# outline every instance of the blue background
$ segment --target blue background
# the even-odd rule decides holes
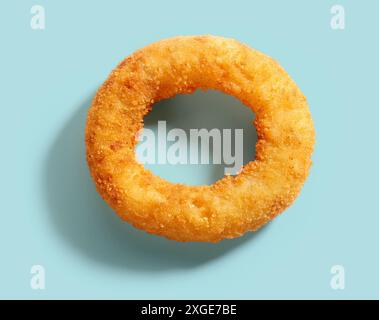
[[[1,298],[326,298],[379,298],[378,215],[378,100],[379,46],[377,41],[379,1],[339,1],[346,9],[346,30],[336,31],[330,28],[330,8],[335,1],[190,1],[44,1],[8,1],[1,4],[0,30],[2,42],[1,57],[1,154],[0,293]],[[297,82],[308,98],[316,129],[317,140],[311,173],[297,201],[284,214],[255,234],[217,244],[179,243],[148,235],[121,222],[96,193],[85,164],[83,134],[86,111],[96,90],[119,61],[140,47],[163,38],[178,35],[206,33],[233,37],[276,58]],[[215,179],[211,168],[194,168],[180,165],[180,168],[154,168],[156,173],[187,183],[202,183]],[[238,127],[245,124],[238,111],[229,119],[221,112],[205,111],[205,115],[197,118],[209,117],[210,124]],[[173,100],[180,110],[182,105],[211,101],[226,105],[237,102],[212,93]],[[38,31],[30,29],[30,7],[39,3],[46,8],[46,30]],[[46,290],[30,289],[30,267],[40,263],[46,268]],[[344,265],[346,272],[346,290],[332,290],[330,268],[336,264]]]

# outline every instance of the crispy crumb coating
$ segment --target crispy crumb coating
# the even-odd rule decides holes
[[[159,41],[138,50],[119,64],[99,89],[88,112],[86,132],[87,161],[98,191],[104,199],[122,219],[147,232],[179,241],[192,241],[215,242],[227,238],[239,237],[248,231],[256,230],[287,208],[297,196],[309,172],[315,137],[314,128],[306,99],[295,83],[280,65],[270,57],[234,40],[216,36],[205,35],[201,36],[180,36]],[[219,90],[237,98],[254,111],[256,115],[255,123],[258,135],[255,160],[247,164],[237,176],[227,176],[211,185],[193,186],[169,182],[146,169],[136,159],[135,149],[137,142],[136,133],[143,128],[143,119],[155,102],[178,94],[191,93],[198,88]]]

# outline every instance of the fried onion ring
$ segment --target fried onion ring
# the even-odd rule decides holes
[[[270,57],[235,40],[216,36],[205,35],[201,36],[181,36],[158,41],[135,52],[118,65],[99,89],[88,112],[86,131],[87,162],[98,191],[104,199],[122,219],[147,232],[179,241],[217,242],[223,239],[239,237],[248,231],[255,231],[280,213],[292,203],[299,193],[309,171],[314,143],[314,128],[306,99],[298,87],[281,66]],[[137,142],[136,134],[143,128],[143,119],[155,102],[180,94],[193,92],[197,89],[215,89],[236,97],[255,112],[256,116],[254,123],[257,130],[256,159],[244,166],[238,175],[225,177],[211,185],[193,186],[169,182],[146,169],[136,158],[135,149]]]

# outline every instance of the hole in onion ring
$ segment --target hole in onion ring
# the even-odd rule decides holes
[[[215,90],[198,90],[192,94],[179,94],[172,98],[160,101],[153,106],[152,110],[144,119],[144,130],[136,149],[137,157],[144,166],[155,174],[173,183],[183,183],[189,185],[202,185],[211,184],[220,179],[226,174],[237,174],[241,166],[255,159],[255,147],[257,139],[257,134],[253,121],[255,116],[251,109],[242,104],[238,99]]]

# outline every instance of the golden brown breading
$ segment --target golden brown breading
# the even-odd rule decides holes
[[[256,230],[272,219],[290,205],[298,195],[309,171],[314,142],[314,128],[305,97],[287,73],[271,58],[235,40],[210,35],[200,36],[181,36],[159,41],[137,51],[120,63],[97,92],[88,114],[86,130],[87,161],[98,191],[109,205],[116,211],[121,218],[148,232],[179,241],[195,241],[216,242],[225,238],[239,237],[248,231]],[[155,175],[138,162],[135,154],[136,134],[143,126],[143,119],[155,102],[182,93],[191,93],[198,88],[219,90],[239,99],[256,113],[255,125],[258,133],[258,141],[256,147],[256,159],[244,166],[242,172],[236,176],[227,176],[211,185],[191,186],[169,182]]]

